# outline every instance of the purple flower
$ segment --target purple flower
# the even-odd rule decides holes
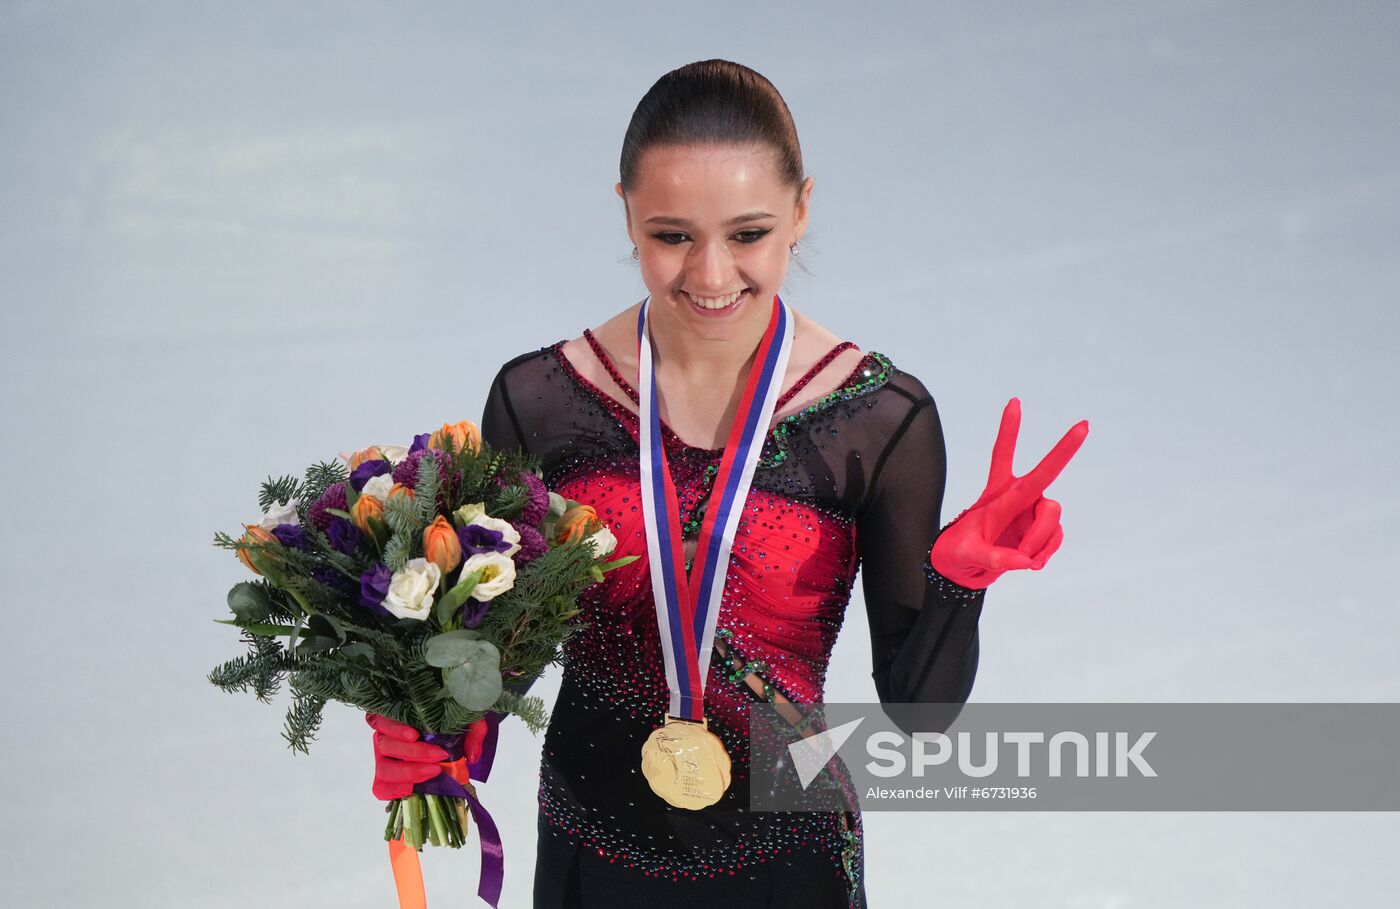
[[[285,547],[299,550],[308,551],[310,548],[305,538],[304,528],[299,524],[282,524],[274,527],[271,532]]]
[[[432,457],[436,459],[439,465],[439,472],[440,476],[447,463],[447,455],[443,450],[434,448],[422,448],[411,452],[393,468],[392,477],[393,481],[409,488],[414,488],[417,481],[420,462],[427,457]]]
[[[521,473],[521,479],[529,493],[529,501],[522,514],[522,520],[537,529],[543,521],[549,510],[550,501],[547,488],[544,482],[532,472],[526,471]]]
[[[393,614],[382,604],[387,594],[393,573],[382,563],[377,563],[361,576],[360,593],[360,602],[376,614],[387,619],[393,619]]]
[[[520,518],[521,522],[536,527],[542,523],[549,509],[548,489],[542,480],[529,471],[522,471],[517,474],[516,482],[525,487],[527,494],[527,500]],[[510,484],[504,476],[498,476],[495,481],[498,486],[504,487]]]
[[[482,525],[473,523],[457,529],[457,536],[465,557],[486,552],[505,552],[511,548],[511,544],[504,540],[502,531],[491,529]]]
[[[526,525],[522,523],[513,523],[512,525],[520,535],[520,550],[514,554],[514,558],[518,566],[526,564],[543,555],[548,551],[548,544],[541,532],[536,527]]]
[[[373,459],[362,462],[350,475],[350,484],[358,492],[362,491],[366,483],[374,477],[391,472],[392,466],[387,459]]]
[[[336,483],[326,489],[318,499],[308,508],[307,517],[315,526],[323,532],[327,530],[334,516],[326,513],[326,509],[331,508],[344,511],[348,509],[348,502],[346,490],[342,483]]]
[[[333,590],[346,594],[353,592],[354,588],[353,580],[334,568],[327,566],[321,566],[313,569],[312,576],[315,581]]]
[[[461,608],[462,622],[463,627],[473,629],[477,628],[485,617],[492,601],[480,601],[469,597]]]
[[[362,535],[359,529],[350,521],[335,514],[331,519],[327,531],[327,535],[330,545],[338,551],[350,555],[355,553],[361,543]]]
[[[427,448],[427,444],[431,437],[431,433],[422,433],[414,436],[413,442],[409,449],[410,454]]]

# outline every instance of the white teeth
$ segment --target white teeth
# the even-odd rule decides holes
[[[700,306],[707,309],[721,309],[735,302],[744,292],[741,291],[726,297],[714,298],[704,298],[691,295],[691,299]]]

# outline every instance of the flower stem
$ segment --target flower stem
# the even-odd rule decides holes
[[[464,844],[469,829],[468,818],[465,799],[453,799],[453,803],[461,834],[461,840]]]
[[[426,796],[426,802],[428,809],[430,821],[430,835],[433,845],[451,844],[442,810],[441,800],[439,796],[430,794]]]
[[[387,808],[388,818],[385,831],[385,840],[388,841],[397,838],[401,825],[401,811],[402,799],[396,799],[390,802]]]
[[[404,799],[403,812],[403,839],[404,843],[416,849],[421,847],[421,830],[419,818],[417,800],[421,797],[416,794],[411,794]]]

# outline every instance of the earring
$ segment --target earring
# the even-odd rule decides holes
[[[639,260],[639,251],[635,244],[632,248],[631,257],[635,260]]]
[[[792,255],[798,255],[798,242],[794,241],[790,246],[790,251]]]

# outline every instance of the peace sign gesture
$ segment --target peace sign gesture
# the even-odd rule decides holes
[[[1009,569],[1041,569],[1063,540],[1063,530],[1059,522],[1061,507],[1057,501],[1044,497],[1043,492],[1075,454],[1089,432],[1087,419],[1072,426],[1045,457],[1025,476],[1015,477],[1012,468],[1021,415],[1019,398],[1014,397],[1006,404],[994,448],[987,484],[978,500],[941,532],[931,550],[930,563],[938,573],[964,587],[984,589]]]

